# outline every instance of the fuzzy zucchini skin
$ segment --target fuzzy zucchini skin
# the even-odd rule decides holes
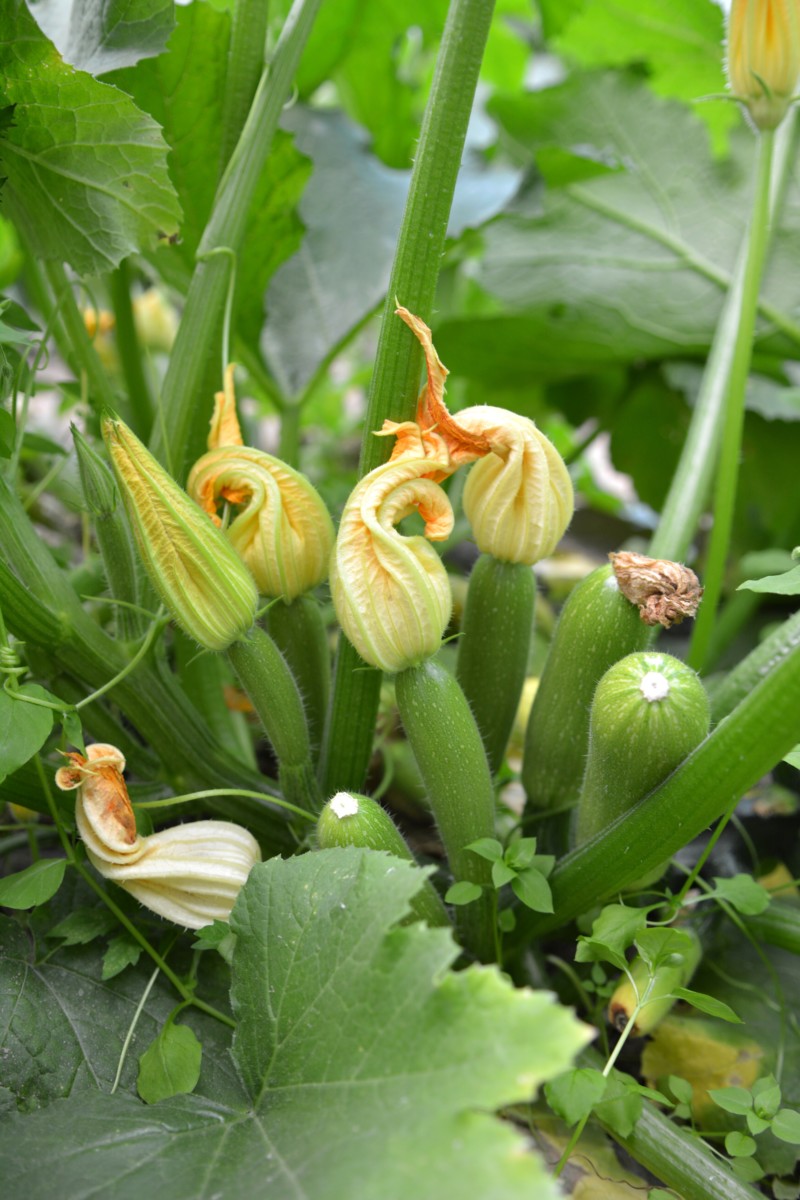
[[[336,795],[325,805],[317,821],[317,842],[320,849],[327,849],[350,845],[388,852],[398,858],[414,862],[414,856],[388,813],[374,799],[361,795],[343,792]],[[432,926],[449,926],[450,922],[443,904],[429,880],[426,881],[410,902],[411,912],[408,921],[423,920]]]
[[[479,838],[495,836],[495,806],[491,774],[476,722],[458,682],[439,663],[431,660],[397,674],[395,682],[397,704],[403,724],[417,762],[455,881],[477,882],[484,890],[480,898],[456,909],[456,930],[463,946],[483,962],[492,961],[495,955],[495,901],[489,861],[465,848]]]
[[[327,633],[319,604],[313,596],[307,594],[298,597],[288,604],[281,599],[269,608],[266,619],[268,631],[289,665],[303,700],[313,757],[318,757],[329,700],[331,677],[330,653],[327,640]]]
[[[504,562],[484,553],[476,562],[471,572],[459,648],[456,676],[471,707],[481,734],[492,774],[496,773],[502,764],[525,679],[535,607],[536,587],[532,568],[524,564]]]
[[[707,735],[710,723],[710,708],[707,695],[697,674],[677,658],[663,653],[647,652],[629,655],[609,669],[598,684],[591,708],[588,757],[574,828],[575,842],[579,845],[598,834],[662,782]]]
[[[610,564],[594,571],[572,591],[561,613],[533,705],[526,735],[522,780],[527,794],[529,814],[547,812],[576,803],[584,772],[589,732],[589,711],[594,690],[603,673],[622,657],[647,645],[651,634],[640,618],[637,608],[620,593]]]

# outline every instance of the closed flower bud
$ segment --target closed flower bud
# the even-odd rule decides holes
[[[436,653],[450,616],[452,601],[447,575],[438,555],[425,539],[444,540],[452,529],[453,513],[446,495],[430,476],[437,473],[437,467],[447,474],[446,465],[425,456],[401,456],[373,470],[358,483],[346,504],[331,562],[330,583],[334,604],[341,627],[364,661],[386,672],[394,673],[421,662]],[[425,536],[402,537],[393,526],[414,511],[418,511],[425,522]],[[411,423],[399,428],[401,445],[420,434],[416,426]]]
[[[103,423],[104,436],[141,557],[155,590],[179,625],[204,648],[215,652],[226,648],[250,629],[254,621],[258,598],[253,579],[223,533],[197,507],[121,420],[106,418]]]
[[[219,524],[217,506],[227,501],[242,508],[226,528],[226,537],[247,566],[262,594],[290,601],[324,581],[334,537],[333,523],[320,496],[304,476],[273,456],[242,445],[232,392],[232,366],[226,373],[226,391],[218,395],[209,442],[213,448],[194,465],[186,485],[192,498]]]
[[[455,418],[460,426],[475,435],[483,435],[492,449],[472,467],[463,493],[463,506],[479,549],[502,561],[530,565],[551,554],[567,528],[574,510],[573,488],[566,466],[553,445],[528,418],[491,406],[479,406],[461,411]]]
[[[76,822],[90,861],[100,874],[116,883],[154,912],[181,926],[196,929],[217,920],[227,921],[237,895],[260,856],[258,844],[247,830],[232,823],[212,820],[191,822],[142,837],[137,834],[134,815],[122,773],[126,762],[114,745],[96,744],[87,747],[87,757],[74,753],[69,754],[70,764],[56,772],[56,784],[63,790],[77,789]]]
[[[773,129],[782,121],[795,91],[800,73],[800,10],[796,0],[733,0],[729,19],[727,57],[728,76],[733,93],[745,104],[754,123],[761,130]]]
[[[118,500],[118,490],[107,464],[87,442],[76,427],[72,424],[71,429],[74,441],[85,505],[89,513],[96,517],[107,517],[115,512]]]

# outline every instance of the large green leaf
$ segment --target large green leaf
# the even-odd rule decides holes
[[[163,49],[174,26],[173,0],[27,0],[28,5],[42,30],[51,40],[67,63],[95,75],[133,65],[142,58],[158,55]]]
[[[196,251],[212,207],[221,168],[223,103],[231,22],[228,13],[197,1],[177,11],[177,26],[165,54],[113,75],[113,80],[161,125],[170,148],[169,170],[184,209],[180,244],[162,248],[155,259],[165,278],[180,285],[194,267]],[[237,263],[237,289],[241,332],[252,341],[257,340],[263,320],[263,295],[272,272],[297,248],[303,231],[295,211],[311,167],[295,150],[287,134],[279,134],[260,178],[249,219],[246,250]]]
[[[8,919],[0,919],[0,1023],[4,1086],[12,1092],[17,1108],[23,1112],[43,1108],[59,1098],[73,1097],[79,1107],[100,1091],[105,1104],[116,1074],[125,1038],[154,968],[147,956],[107,981],[102,980],[105,941],[98,939],[89,944],[62,947],[53,953],[53,942],[46,937],[59,920],[92,900],[93,894],[69,871],[57,897],[30,917],[25,927]],[[216,1021],[192,1010],[180,1019],[191,1024],[204,1043],[202,1090],[225,1101],[239,1093],[229,1051],[230,1031]],[[156,1037],[178,999],[171,985],[161,977],[150,992],[134,1032],[120,1077],[121,1090],[135,1093],[139,1056]],[[200,994],[225,1006],[224,982],[227,970],[216,956],[205,956],[200,970]],[[157,941],[159,925],[139,919],[144,930]],[[213,978],[212,967],[221,967],[222,986]]]
[[[277,271],[267,294],[267,321],[261,346],[282,389],[290,395],[301,391],[327,357],[385,297],[411,173],[389,169],[368,151],[363,133],[341,114],[297,107],[287,113],[283,123],[294,132],[299,149],[311,159],[315,168],[298,209],[307,232],[297,253]],[[520,173],[509,169],[485,170],[470,161],[462,168],[448,230],[452,237],[483,222],[502,209],[517,188]]]
[[[533,192],[512,212],[492,222],[484,231],[485,255],[475,264],[474,277],[490,300],[486,313],[447,321],[437,331],[437,347],[450,368],[487,382],[511,384],[590,373],[609,365],[669,357],[703,357],[708,349],[747,219],[755,140],[745,129],[732,137],[732,160],[721,164],[710,159],[705,129],[685,107],[659,99],[634,77],[596,74],[576,77],[564,85],[519,97],[497,97],[490,105],[524,161],[533,162],[539,149],[556,146],[626,168],[560,188]],[[800,266],[797,189],[789,190],[768,270],[757,345],[761,353],[778,353],[789,343],[769,336],[796,304],[795,280]]]
[[[495,968],[474,967],[458,975],[448,970],[458,952],[448,933],[421,925],[397,927],[422,879],[416,867],[375,852],[347,848],[269,862],[254,869],[234,911],[233,1003],[239,1023],[233,1052],[246,1092],[238,1103],[194,1095],[145,1107],[128,1097],[84,1095],[7,1123],[0,1140],[6,1188],[34,1200],[49,1195],[56,1170],[63,1200],[97,1191],[110,1200],[131,1200],[168,1178],[171,1200],[268,1195],[273,1200],[364,1196],[374,1200],[438,1200],[443,1195],[467,1195],[476,1200],[517,1200],[521,1193],[548,1200],[558,1191],[521,1136],[492,1115],[500,1105],[528,1097],[543,1081],[566,1069],[588,1032],[548,994],[515,989]]]
[[[568,23],[555,43],[559,50],[587,67],[620,66],[644,62],[649,66],[651,87],[660,95],[697,103],[696,112],[709,125],[718,151],[726,148],[728,131],[742,119],[735,105],[727,101],[708,102],[707,97],[725,92],[723,65],[723,17],[720,7],[712,0],[673,0],[666,6],[662,0],[586,0],[583,6]]]
[[[176,232],[181,210],[167,174],[166,146],[157,125],[120,91],[66,65],[51,43],[43,36],[22,0],[9,0],[4,7],[0,47],[0,101],[14,107],[11,123],[3,126],[0,151],[6,181],[2,202],[37,256],[69,262],[80,274],[95,274],[116,266],[126,256]]]

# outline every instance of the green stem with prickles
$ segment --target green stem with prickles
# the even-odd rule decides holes
[[[395,684],[398,707],[405,731],[414,752],[455,880],[475,883],[483,888],[480,898],[456,909],[456,929],[464,947],[485,963],[494,960],[496,949],[495,927],[496,897],[492,884],[491,863],[466,847],[479,839],[495,835],[495,809],[492,779],[478,728],[459,684],[441,665],[431,660],[397,674]]]
[[[387,418],[400,422],[414,418],[423,351],[409,329],[394,316],[395,298],[423,320],[430,321],[453,196],[480,68],[494,8],[494,0],[451,0],[433,81],[423,123],[385,305],[376,360],[370,390],[360,466],[362,476],[387,459],[391,449],[386,440],[372,436]],[[381,684],[381,673],[365,668],[353,647],[342,637],[336,663],[333,703],[322,756],[322,767],[326,788],[362,788],[371,752]]]
[[[313,756],[317,758],[330,696],[331,658],[327,637],[327,631],[319,605],[312,595],[303,595],[287,604],[280,600],[268,609],[266,621],[270,635],[286,659],[299,689],[304,704]]]

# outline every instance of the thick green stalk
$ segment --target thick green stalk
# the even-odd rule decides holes
[[[144,442],[149,438],[153,419],[153,401],[144,368],[142,350],[136,329],[131,297],[131,272],[127,258],[109,275],[109,286],[115,318],[116,343],[128,396],[128,406],[126,421]]]
[[[331,658],[327,637],[327,631],[318,602],[310,595],[304,595],[287,604],[280,600],[269,608],[266,619],[269,633],[288,663],[303,699],[313,756],[318,755],[330,695]]]
[[[760,1192],[735,1177],[724,1159],[712,1153],[702,1139],[690,1133],[663,1114],[646,1099],[642,1106],[642,1112],[632,1131],[625,1136],[596,1118],[602,1126],[629,1154],[684,1200],[759,1200]],[[591,1048],[582,1052],[579,1059],[580,1066],[602,1071],[604,1064],[603,1057]]]
[[[774,137],[773,132],[762,132],[759,137],[754,200],[747,241],[747,254],[743,278],[741,303],[732,359],[729,385],[724,412],[722,436],[714,499],[714,519],[705,564],[703,602],[696,617],[688,661],[699,670],[705,663],[721,591],[732,529],[737,490],[746,394],[758,300],[769,238],[770,198]]]
[[[269,13],[269,0],[238,0],[232,9],[232,27],[223,100],[220,172],[224,171],[242,131],[256,91],[264,64]]]
[[[712,482],[722,426],[722,416],[731,376],[742,296],[747,245],[743,244],[720,315],[684,446],[649,552],[654,557],[683,561],[693,540]],[[776,167],[771,199],[770,230],[776,226],[781,212],[787,184],[795,164],[796,116],[790,113],[777,135]]]
[[[732,712],[668,779],[603,832],[559,862],[550,878],[555,912],[552,916],[535,916],[520,911],[516,930],[510,936],[511,943],[521,947],[531,938],[560,927],[651,870],[705,830],[784,756],[797,740],[797,714],[800,709],[800,643],[770,668]]]
[[[302,701],[297,685],[285,660],[272,639],[261,629],[255,628],[249,635],[233,643],[226,652],[227,657],[249,697],[264,727],[279,763],[279,783],[285,799],[311,812],[319,809],[321,800],[313,765],[307,724]]]
[[[162,389],[162,419],[154,424],[151,449],[163,462],[171,461],[171,469],[179,482],[184,478],[184,461],[191,456],[190,434],[199,439],[197,449],[201,447],[206,425],[197,412],[207,372],[218,349],[231,269],[230,254],[217,251],[241,252],[250,208],[263,166],[268,156],[281,113],[290,92],[294,74],[321,0],[295,0],[279,39],[272,62],[262,73],[244,128],[219,185],[215,201],[197,253],[197,265],[190,284],[185,306]],[[213,397],[207,395],[209,413]]]
[[[719,683],[709,687],[712,719],[715,723],[728,716],[766,674],[770,672],[779,661],[785,658],[800,645],[800,611],[787,619],[754,648],[737,666],[727,673]]]
[[[407,669],[396,676],[396,697],[403,725],[417,761],[455,881],[474,882],[483,888],[482,896],[469,904],[456,907],[456,928],[463,945],[484,963],[496,959],[496,899],[492,883],[491,863],[466,847],[477,839],[495,837],[495,807],[492,781],[480,734],[464,695],[455,679],[433,659],[418,666]]]
[[[763,913],[745,919],[744,924],[751,936],[758,941],[784,949],[796,955],[800,955],[800,907],[793,901],[773,901]]]
[[[250,730],[243,712],[232,710],[226,702],[225,687],[234,683],[233,674],[221,655],[198,653],[197,644],[176,628],[173,632],[173,646],[176,670],[183,688],[221,745],[241,762],[253,770],[258,769]]]
[[[76,303],[71,283],[61,263],[50,261],[45,264],[44,272],[53,295],[54,302],[59,304],[59,317],[55,327],[60,348],[78,377],[85,374],[88,400],[97,413],[103,408],[119,409],[119,400],[92,344],[82,315]]]
[[[423,122],[384,310],[376,361],[370,388],[360,466],[362,476],[387,459],[391,449],[386,440],[373,436],[387,418],[400,422],[414,418],[423,352],[412,332],[394,315],[395,299],[424,320],[430,320],[452,202],[477,82],[495,0],[451,0],[430,95]],[[380,690],[380,673],[366,669],[354,649],[343,637],[337,657],[331,714],[323,751],[324,777],[327,786],[362,789],[371,751]]]
[[[531,567],[523,564],[502,562],[485,553],[476,562],[471,572],[459,648],[456,674],[480,730],[492,774],[496,773],[502,764],[518,706],[526,674],[536,595],[535,578]]]

